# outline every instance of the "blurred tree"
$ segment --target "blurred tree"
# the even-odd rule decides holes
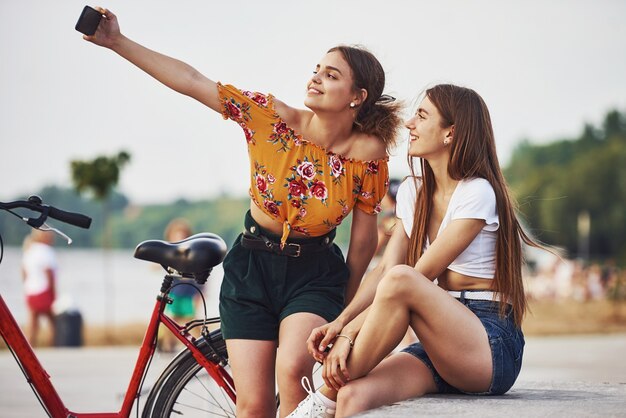
[[[130,156],[126,151],[121,151],[117,155],[112,157],[100,156],[91,161],[80,161],[76,160],[71,162],[72,179],[76,190],[80,193],[90,191],[99,200],[105,200],[109,195],[118,182],[121,169],[130,161]]]
[[[115,300],[110,274],[108,253],[111,247],[111,224],[109,220],[109,198],[114,188],[118,183],[121,169],[130,161],[130,156],[126,151],[122,151],[112,157],[100,156],[91,161],[80,161],[76,160],[71,162],[72,181],[76,190],[80,193],[92,193],[95,198],[102,202],[103,233],[102,237],[104,277],[107,281],[104,288],[105,314],[108,323],[107,330],[108,337],[110,337],[110,329],[113,323],[113,311]]]
[[[78,193],[91,193],[95,199],[102,202],[103,216],[103,239],[102,244],[105,249],[111,247],[111,232],[108,220],[111,203],[109,199],[114,187],[118,184],[121,170],[130,160],[130,156],[126,151],[121,151],[117,155],[112,157],[100,156],[91,161],[80,161],[76,160],[71,162],[72,179],[74,186]]]
[[[589,253],[592,258],[599,259],[616,258],[623,266],[626,262],[626,115],[614,110],[608,112],[600,128],[586,124],[579,138],[558,141],[544,145],[533,145],[528,141],[522,142],[515,150],[509,166],[505,171],[505,175],[520,203],[520,209],[536,236],[548,243],[563,247],[573,256],[579,255],[580,234],[578,221],[579,215],[587,213],[590,218]]]

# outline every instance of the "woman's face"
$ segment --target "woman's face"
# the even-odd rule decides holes
[[[408,152],[410,156],[426,158],[444,152],[449,149],[449,145],[443,144],[447,137],[451,132],[451,128],[441,128],[442,119],[438,110],[433,104],[428,97],[425,97],[419,106],[415,115],[404,123],[409,130],[410,134],[410,142]]]
[[[357,102],[354,104],[359,104],[358,98],[353,90],[353,79],[351,69],[341,53],[338,51],[333,51],[325,55],[316,67],[312,77],[307,84],[307,91],[304,103],[307,107],[316,112],[322,111],[329,112],[336,112],[343,111],[350,108],[350,102]]]

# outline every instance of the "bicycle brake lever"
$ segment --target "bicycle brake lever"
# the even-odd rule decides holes
[[[62,237],[67,240],[67,245],[71,245],[73,241],[72,240],[71,238],[64,233],[58,229],[54,227],[52,227],[45,223],[36,229],[38,229],[44,231],[50,231],[56,233]]]

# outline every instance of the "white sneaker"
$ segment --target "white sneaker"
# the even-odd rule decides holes
[[[303,377],[301,381],[303,387],[308,394],[308,395],[304,400],[300,402],[296,409],[292,413],[287,416],[287,418],[334,418],[335,414],[335,409],[329,408],[318,397],[313,390],[307,377]]]

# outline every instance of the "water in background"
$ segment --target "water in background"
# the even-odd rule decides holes
[[[87,324],[122,324],[132,322],[148,322],[159,290],[164,271],[160,266],[133,258],[134,249],[111,250],[106,257],[102,250],[65,247],[57,241],[56,249],[59,268],[57,280],[57,297],[71,299],[72,303],[79,311]],[[0,266],[0,293],[18,322],[24,324],[27,319],[27,311],[25,303],[21,274],[21,248],[5,247],[4,257]],[[223,270],[221,264],[215,267],[205,286],[204,291],[209,316],[218,316],[218,299]]]

